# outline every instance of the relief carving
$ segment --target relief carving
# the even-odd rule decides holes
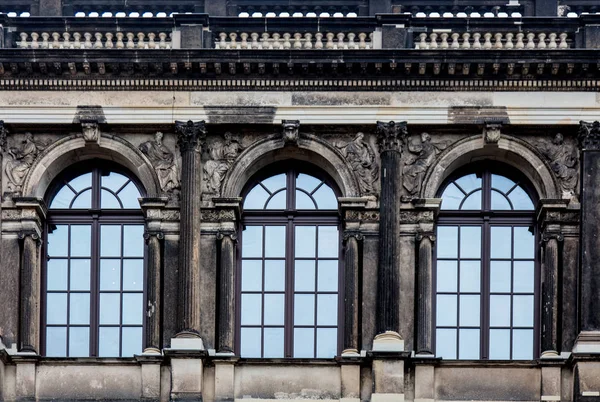
[[[600,150],[600,122],[596,121],[589,123],[584,121],[580,121],[580,127],[578,137],[579,146],[581,150]]]
[[[7,143],[7,137],[9,133],[7,128],[5,127],[4,122],[3,120],[0,120],[0,152],[4,152],[6,151]]]
[[[164,193],[171,194],[180,187],[179,176],[174,154],[163,143],[163,132],[156,132],[154,140],[148,141],[143,143],[139,146],[139,150],[148,157],[157,174],[161,189]]]
[[[563,196],[573,197],[577,193],[578,176],[578,153],[576,149],[565,144],[563,134],[557,133],[551,142],[539,142],[538,148],[543,156],[549,163],[559,182]]]
[[[352,168],[357,179],[358,179],[361,195],[368,195],[376,193],[375,185],[379,177],[379,166],[376,161],[375,153],[370,145],[364,141],[364,133],[358,132],[353,141],[343,144],[339,143],[333,144],[340,149],[343,155]]]
[[[202,220],[209,222],[236,221],[236,216],[235,211],[232,209],[206,209],[202,211]]]
[[[86,143],[90,143],[99,142],[100,134],[99,126],[97,121],[93,120],[82,120],[81,122],[82,134],[84,139]]]
[[[13,158],[6,163],[5,171],[8,179],[8,190],[15,193],[21,191],[23,182],[27,174],[31,168],[40,151],[46,148],[48,144],[41,141],[34,140],[33,136],[30,132],[26,133],[24,139],[16,146],[8,148],[8,154]]]
[[[408,140],[406,150],[407,150],[404,163],[405,165],[403,172],[403,187],[411,198],[417,197],[420,192],[424,177],[429,167],[433,162],[438,154],[449,145],[446,143],[432,143],[429,133],[423,132],[419,137]]]
[[[229,131],[224,134],[224,140],[218,139],[208,145],[208,151],[210,158],[203,166],[203,170],[204,174],[203,178],[207,192],[220,195],[222,183],[227,172],[232,167],[235,160],[243,149],[239,139],[234,137]]]
[[[380,215],[379,211],[372,211],[346,210],[345,215],[345,220],[348,221],[376,222],[378,222]]]
[[[299,136],[299,128],[300,124],[299,120],[283,120],[282,122],[283,130],[282,134],[285,147],[286,146],[293,146],[297,145],[298,140]]]
[[[497,123],[487,123],[484,128],[484,140],[486,144],[497,144],[501,137],[501,129],[502,125]]]

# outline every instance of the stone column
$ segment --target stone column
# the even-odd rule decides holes
[[[200,320],[199,289],[200,258],[201,188],[202,179],[201,174],[201,148],[206,136],[205,121],[195,122],[190,121],[186,122],[176,121],[176,130],[178,137],[178,143],[182,157],[181,198],[180,215],[180,251],[178,281],[178,307],[177,322],[178,338],[199,337]]]
[[[432,314],[433,298],[432,274],[433,268],[433,256],[432,245],[435,238],[434,234],[425,232],[417,234],[416,239],[418,243],[418,255],[416,304],[417,310],[416,320],[417,334],[416,350],[417,354],[429,355],[433,355],[433,318]]]
[[[401,167],[401,155],[402,141],[407,135],[406,121],[397,124],[393,121],[388,123],[378,122],[377,127],[379,149],[381,157],[381,184],[379,238],[379,260],[377,290],[377,311],[386,313],[377,315],[377,335],[374,341],[373,350],[384,350],[391,347],[395,351],[399,351],[401,342],[403,351],[404,346],[398,333],[400,324],[399,300],[400,278],[400,244],[398,240],[399,228],[398,213],[400,209]]]
[[[162,265],[162,241],[164,237],[163,233],[158,231],[147,231],[144,235],[147,245],[147,291],[146,332],[144,350],[145,353],[159,353],[162,345],[161,338],[161,329],[162,297],[161,287]]]
[[[218,303],[218,353],[234,353],[235,329],[235,282],[236,260],[236,234],[231,232],[220,232],[217,237],[220,241],[220,262],[218,278],[219,280],[218,292],[219,296]]]
[[[344,253],[344,334],[343,355],[354,354],[358,355],[359,347],[358,341],[359,337],[359,324],[358,320],[359,312],[359,243],[364,238],[360,233],[354,232],[345,232],[344,237],[345,246]]]
[[[19,234],[19,237],[22,241],[20,280],[20,334],[19,351],[39,353],[40,349],[40,335],[39,331],[40,323],[40,270],[38,266],[38,261],[40,238],[39,234],[33,231],[24,231]]]
[[[542,280],[542,303],[541,318],[542,324],[541,345],[542,357],[557,356],[559,351],[558,338],[558,327],[559,323],[558,314],[559,313],[558,290],[559,256],[559,242],[563,240],[561,233],[544,233],[542,236],[543,243]]]

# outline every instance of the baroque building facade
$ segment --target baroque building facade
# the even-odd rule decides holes
[[[231,401],[235,400],[414,401],[600,401],[600,250],[598,236],[600,192],[600,62],[600,6],[590,0],[454,0],[158,1],[0,0],[0,347],[0,400]]]

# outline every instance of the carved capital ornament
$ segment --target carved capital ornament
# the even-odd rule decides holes
[[[5,125],[3,120],[0,120],[0,152],[5,152],[7,149],[7,137],[9,133],[8,130]]]
[[[406,121],[397,123],[393,121],[387,122],[377,121],[377,139],[380,153],[391,151],[401,152],[403,143],[405,143],[406,137],[408,136],[407,123]]]
[[[598,121],[590,122],[580,121],[580,126],[578,134],[578,141],[580,150],[584,151],[589,150],[597,151],[600,150],[600,122]]]
[[[207,130],[206,131],[205,121],[194,122],[190,120],[186,122],[180,121],[175,121],[175,127],[177,135],[177,143],[181,152],[191,151],[200,152],[206,138]]]

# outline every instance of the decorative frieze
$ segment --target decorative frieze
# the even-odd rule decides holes
[[[380,212],[375,210],[360,210],[350,209],[345,211],[345,220],[348,221],[371,222],[379,222]]]
[[[154,140],[147,141],[143,143],[138,147],[140,151],[148,157],[158,177],[161,189],[163,193],[171,195],[179,191],[180,185],[178,168],[175,159],[175,154],[163,144],[163,132],[156,132]]]
[[[419,223],[433,223],[435,215],[433,211],[429,210],[411,210],[407,211],[401,211],[399,214],[399,219],[401,223],[412,223],[410,224]]]
[[[223,135],[223,139],[219,138],[212,139],[212,142],[209,141],[207,146],[210,159],[203,164],[204,179],[204,186],[207,192],[220,197],[222,184],[226,174],[233,165],[235,160],[243,149],[241,142],[237,136],[234,136],[231,132],[227,132]]]
[[[236,221],[236,211],[233,209],[202,209],[202,218],[203,222],[221,222]]]
[[[335,143],[334,145],[339,148],[346,160],[352,168],[353,171],[359,184],[361,195],[368,195],[375,194],[379,176],[379,166],[376,160],[376,155],[370,144],[364,141],[364,133],[358,132],[353,140],[347,143]]]
[[[584,121],[580,121],[580,125],[578,138],[579,144],[580,149],[584,151],[589,150],[595,151],[600,150],[600,122],[596,121],[589,123]]]

